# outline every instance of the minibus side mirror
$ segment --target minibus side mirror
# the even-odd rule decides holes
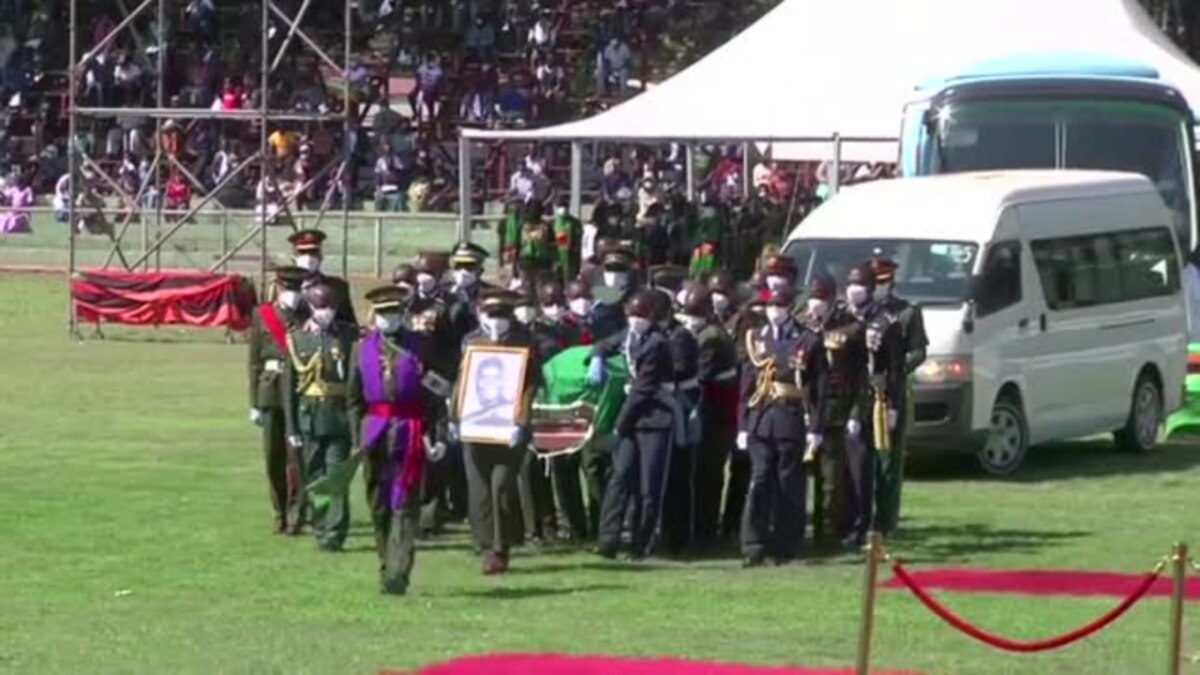
[[[978,298],[981,298],[984,291],[983,278],[980,276],[973,276],[969,278],[967,296],[965,300],[962,326],[964,331],[969,334],[974,332]]]

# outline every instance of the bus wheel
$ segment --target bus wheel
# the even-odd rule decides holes
[[[1015,397],[1003,393],[997,400],[992,410],[990,427],[986,440],[977,454],[981,466],[988,474],[1000,476],[1011,474],[1020,466],[1029,450],[1029,438],[1028,427],[1021,404]]]

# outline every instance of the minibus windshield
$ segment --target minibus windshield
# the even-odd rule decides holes
[[[968,295],[969,283],[978,250],[977,244],[965,242],[906,239],[876,240],[803,239],[790,242],[784,252],[795,261],[805,287],[817,275],[828,275],[842,287],[852,267],[863,264],[874,255],[881,254],[898,263],[894,290],[898,296],[926,305],[948,304],[957,305],[962,303]]]

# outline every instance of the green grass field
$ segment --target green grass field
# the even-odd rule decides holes
[[[0,404],[0,673],[370,673],[379,668],[414,666],[464,654],[524,650],[647,656],[670,655],[754,663],[849,666],[854,658],[862,575],[860,562],[847,557],[777,569],[741,571],[735,557],[694,562],[609,563],[573,551],[519,552],[508,578],[483,578],[463,534],[422,544],[409,597],[390,598],[377,595],[374,554],[360,494],[354,495],[354,527],[347,554],[319,555],[311,540],[273,537],[257,429],[247,422],[243,346],[224,344],[219,332],[198,333],[175,329],[107,329],[108,340],[68,341],[63,277],[0,273],[0,362],[6,389]],[[981,567],[1098,569],[1142,573],[1181,538],[1200,545],[1200,446],[1181,443],[1143,457],[1119,456],[1105,443],[1074,443],[1039,451],[1016,479],[984,480],[963,460],[922,461],[907,486],[904,533],[890,548],[914,565],[953,564]],[[880,592],[874,664],[879,667],[916,669],[929,673],[1157,673],[1166,669],[1168,602],[1150,598],[1100,636],[1065,650],[1037,656],[1002,655],[950,631],[906,593]],[[942,594],[943,600],[983,626],[1016,638],[1043,637],[1077,627],[1114,605],[1114,600]],[[1200,605],[1185,635],[1189,654],[1200,651]]]

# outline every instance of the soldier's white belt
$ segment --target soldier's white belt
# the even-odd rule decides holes
[[[278,373],[282,372],[282,367],[283,365],[281,360],[273,359],[264,361],[264,371],[270,373]]]
[[[675,392],[677,388],[675,384],[668,383],[660,385],[656,392],[657,393],[666,393],[670,394]],[[630,394],[632,390],[632,385],[626,384],[624,387],[624,391],[626,395]]]
[[[677,391],[690,391],[699,388],[700,384],[698,378],[693,378],[677,384],[675,387]]]
[[[714,379],[716,382],[728,382],[736,379],[738,374],[736,367],[720,372]]]

